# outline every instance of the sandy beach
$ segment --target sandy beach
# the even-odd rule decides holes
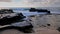
[[[56,30],[59,26],[60,28],[59,23],[60,25],[59,21],[60,17],[59,19],[60,15],[38,15],[33,17],[28,17],[32,19],[32,21],[31,22],[34,27],[33,26],[33,31],[35,32],[29,33],[24,33],[14,29],[2,31],[1,34],[60,34],[60,32],[57,30]],[[50,24],[50,26],[46,25],[49,24]]]
[[[6,30],[0,33],[3,34],[60,34],[60,32],[59,32],[56,30],[54,30],[46,28],[38,28],[34,29],[34,32],[32,33],[24,33],[17,30],[12,29],[10,30]]]

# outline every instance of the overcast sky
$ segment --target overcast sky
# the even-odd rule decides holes
[[[14,6],[27,7],[60,7],[60,0],[12,0],[12,2],[0,2],[0,6]]]

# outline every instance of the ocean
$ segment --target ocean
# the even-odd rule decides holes
[[[20,13],[23,13],[23,15],[27,16],[40,14],[47,14],[44,12],[39,12],[41,13],[35,12],[29,12],[29,9],[31,8],[12,8],[14,12],[18,13],[22,12]],[[49,11],[53,14],[55,13],[56,14],[60,14],[60,7],[42,7],[38,8],[35,9],[45,9]]]

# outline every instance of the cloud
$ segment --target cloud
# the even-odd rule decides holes
[[[60,7],[60,0],[32,0],[28,1],[29,4],[40,7]]]
[[[60,7],[60,0],[12,0],[12,2],[0,2],[0,6],[4,6],[9,7],[9,6],[14,7]]]
[[[12,0],[0,0],[0,2],[10,2]]]

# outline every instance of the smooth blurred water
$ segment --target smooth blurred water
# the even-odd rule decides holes
[[[26,11],[13,11],[19,13],[23,13],[24,16],[36,15],[41,14],[47,14],[44,12],[45,13],[41,12],[40,13],[36,12],[29,12],[28,10]]]
[[[41,12],[37,13],[39,12],[29,12],[29,9],[31,8],[11,8],[15,11],[13,12],[21,13],[19,12],[23,13],[23,15],[27,16],[40,14],[45,14],[47,13]],[[38,9],[45,9],[51,12],[51,13],[60,14],[60,8],[58,7],[53,7],[55,8],[51,7],[43,7],[39,8],[35,8]]]

